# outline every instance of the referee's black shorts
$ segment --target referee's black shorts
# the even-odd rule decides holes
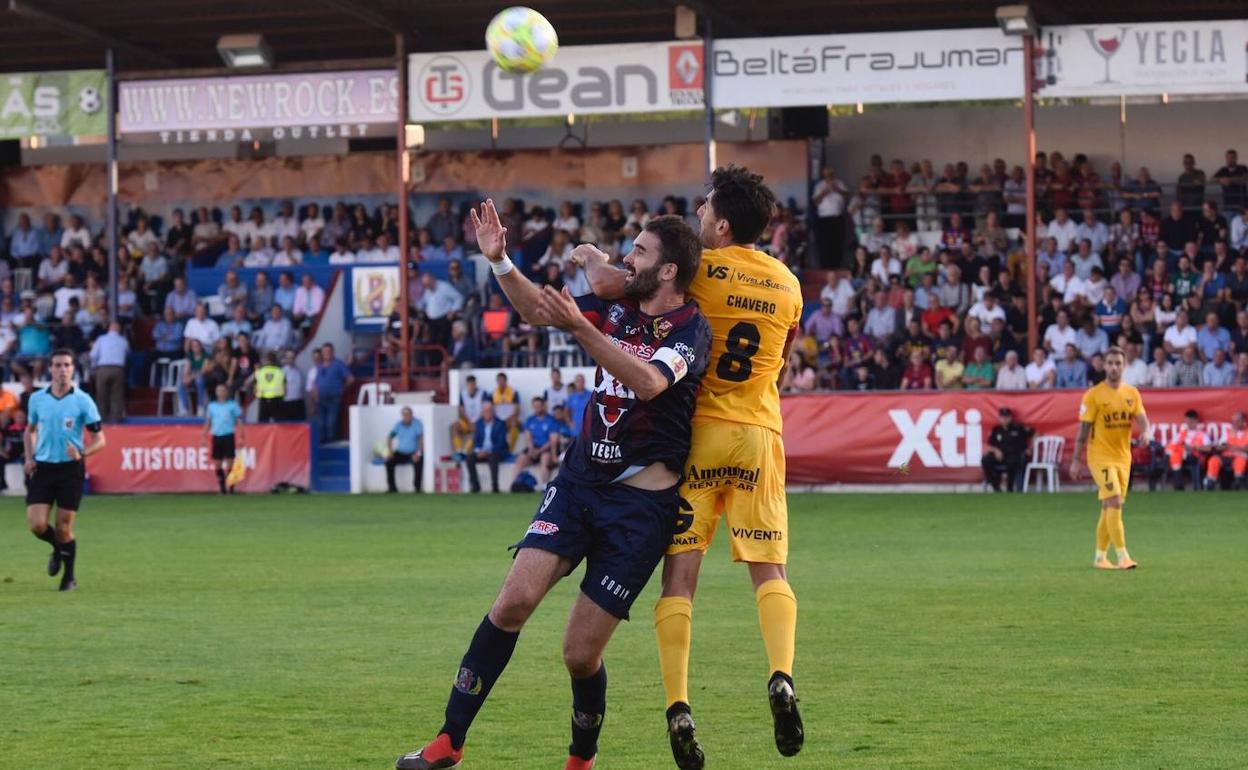
[[[26,505],[56,505],[60,510],[77,511],[81,503],[85,477],[85,464],[79,460],[59,463],[37,462],[34,473],[27,479]]]
[[[231,460],[235,458],[235,435],[232,433],[225,435],[212,437],[212,460]]]

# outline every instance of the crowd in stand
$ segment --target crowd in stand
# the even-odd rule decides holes
[[[1026,261],[1020,238],[1027,228],[1024,171],[998,160],[971,176],[966,163],[948,164],[938,176],[929,161],[909,164],[897,159],[886,167],[878,155],[853,190],[828,169],[813,190],[821,259],[832,269],[792,353],[783,385],[786,392],[838,389],[1023,389],[1082,388],[1104,379],[1104,352],[1116,344],[1128,354],[1124,381],[1144,388],[1248,385],[1248,170],[1230,149],[1221,168],[1209,177],[1188,154],[1170,195],[1143,167],[1130,179],[1116,162],[1104,178],[1084,155],[1037,154],[1036,289],[1039,305],[1039,340],[1027,340]],[[852,257],[837,265],[834,237],[843,230]]]

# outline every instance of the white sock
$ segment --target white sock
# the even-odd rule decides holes
[[[1120,549],[1116,549],[1116,555],[1119,562],[1126,560],[1130,560],[1129,553],[1125,547]]]
[[[1103,550],[1095,550],[1095,561],[1103,561],[1107,559],[1107,551]]]

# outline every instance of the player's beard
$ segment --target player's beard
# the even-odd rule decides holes
[[[650,269],[636,272],[624,287],[625,296],[642,303],[654,297],[660,285],[659,272],[662,267],[662,263]]]

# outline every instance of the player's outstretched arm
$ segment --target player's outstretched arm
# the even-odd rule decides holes
[[[493,200],[487,198],[480,208],[469,210],[473,226],[477,232],[477,245],[490,263],[490,267],[511,304],[525,321],[535,326],[549,326],[550,322],[540,317],[537,311],[538,288],[515,267],[507,255],[507,229],[499,218]]]
[[[592,245],[582,244],[574,249],[569,258],[584,270],[592,292],[600,298],[609,301],[621,298],[624,294],[624,287],[628,271],[610,265],[608,255]]]
[[[617,346],[585,317],[566,288],[561,293],[549,286],[542,288],[539,312],[549,319],[550,324],[572,334],[598,364],[609,372],[643,401],[651,400],[666,390],[670,384],[667,378],[655,365],[630,355]]]

